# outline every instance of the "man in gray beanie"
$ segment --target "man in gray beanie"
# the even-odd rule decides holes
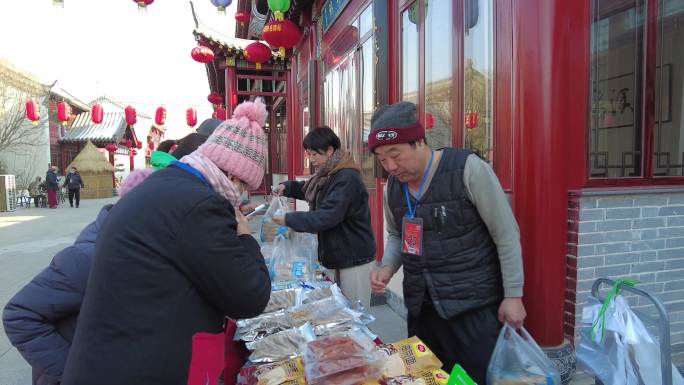
[[[417,118],[416,105],[407,101],[379,108],[373,115],[368,140],[370,149],[390,175],[384,195],[384,211],[389,235],[381,264],[370,276],[373,291],[383,293],[392,276],[404,265],[404,300],[408,310],[408,335],[416,335],[432,348],[449,371],[457,362],[480,384],[485,384],[487,367],[503,321],[521,327],[526,315],[522,302],[523,286],[523,271],[519,230],[511,209],[499,182],[490,166],[469,150],[446,148],[433,151],[426,142],[424,128]]]

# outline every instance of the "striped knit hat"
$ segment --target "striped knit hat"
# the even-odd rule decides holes
[[[265,134],[263,128],[268,114],[266,107],[261,98],[257,98],[254,102],[246,101],[237,106],[231,119],[224,122],[216,129],[203,145],[199,147],[198,151],[215,163],[224,172],[232,176],[236,176],[249,185],[250,189],[257,189],[261,184],[265,170],[265,163],[267,146]]]

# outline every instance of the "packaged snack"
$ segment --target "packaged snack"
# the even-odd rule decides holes
[[[407,375],[386,379],[386,385],[447,385],[449,378],[449,374],[442,370],[433,368],[419,372],[414,375]]]
[[[275,362],[293,358],[299,355],[299,347],[315,339],[313,328],[308,323],[300,327],[287,330],[277,333],[253,342],[246,343],[246,347],[253,353],[249,356],[249,360],[256,363]]]
[[[258,367],[254,374],[257,380],[257,385],[278,385],[299,379],[303,379],[305,375],[301,358],[298,357],[276,363],[263,365]]]
[[[329,336],[307,343],[303,350],[303,360],[307,382],[312,385],[324,384],[329,385],[353,385],[369,381],[378,380],[382,372],[383,363],[385,358],[383,354],[375,350],[373,342],[364,337],[354,333],[344,336]]]
[[[262,219],[262,224],[260,236],[261,243],[270,243],[274,241],[279,232],[285,231],[287,237],[289,234],[289,229],[274,222],[271,218],[275,217],[284,216],[290,210],[285,197],[277,196],[273,196],[268,209]],[[285,229],[281,229],[282,226]]]
[[[272,291],[269,302],[263,313],[269,313],[300,305],[302,302],[302,289],[287,289],[283,290],[277,291]]]
[[[432,351],[416,336],[394,343],[381,345],[378,349],[388,357],[383,372],[383,377],[390,378],[408,375],[414,375],[428,369],[441,369],[442,363]]]
[[[283,310],[278,312],[265,314],[255,318],[237,321],[237,330],[234,339],[248,342],[252,342],[291,328],[293,327],[287,315]]]
[[[310,252],[302,252],[302,245],[297,245],[294,240],[279,232],[273,243],[273,251],[269,266],[269,271],[272,281],[305,280],[309,280],[313,277],[312,270],[312,256]]]

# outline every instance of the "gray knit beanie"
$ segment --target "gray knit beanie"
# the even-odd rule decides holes
[[[425,138],[425,130],[418,119],[417,108],[415,104],[410,102],[399,102],[394,104],[382,106],[376,110],[371,119],[371,131],[368,137],[369,148],[372,153],[376,147],[394,144],[408,143]]]

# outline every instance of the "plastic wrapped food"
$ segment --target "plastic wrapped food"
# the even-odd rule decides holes
[[[324,384],[329,385],[353,385],[379,379],[381,375],[385,356],[374,348],[373,342],[354,333],[347,336],[328,336],[308,343],[303,350],[303,359],[307,382],[312,385]]]
[[[277,291],[272,291],[269,302],[266,307],[263,313],[269,313],[274,312],[292,307],[299,306],[302,302],[302,289],[287,289],[283,290]]]
[[[249,358],[249,360],[256,363],[275,362],[284,360],[296,357],[299,353],[300,347],[310,341],[314,341],[315,337],[313,330],[310,324],[306,324],[298,328],[283,331],[253,342],[247,343],[246,346],[252,353]]]
[[[274,238],[272,255],[269,265],[269,271],[272,281],[305,280],[311,280],[313,276],[312,266],[314,257],[311,252],[305,251],[306,247],[302,245],[298,245],[294,239],[289,238],[285,235],[280,233]]]
[[[286,198],[278,196],[273,196],[268,209],[262,219],[262,225],[260,235],[260,239],[262,243],[270,243],[274,241],[279,232],[285,232],[289,233],[289,229],[274,222],[271,218],[276,217],[283,216],[290,211]],[[287,237],[290,234],[286,234]]]
[[[385,381],[387,385],[447,385],[449,378],[449,374],[442,370],[433,368],[415,373],[414,375],[407,375],[390,378]]]
[[[309,303],[329,298],[333,296],[333,290],[331,285],[326,287],[322,287],[310,290],[304,292],[303,299],[302,303]],[[333,286],[338,287],[334,283]]]
[[[304,378],[305,375],[301,357],[291,359],[275,363],[265,364],[258,367],[254,373],[258,385],[278,385]]]
[[[273,313],[265,314],[255,318],[236,321],[237,329],[234,340],[241,340],[247,342],[252,342],[291,328],[293,327],[287,314],[283,311]]]
[[[404,340],[389,344],[380,345],[379,350],[385,354],[388,358],[383,371],[384,378],[390,378],[408,375],[413,375],[429,369],[442,369],[442,363],[434,353],[418,338],[415,336]]]

